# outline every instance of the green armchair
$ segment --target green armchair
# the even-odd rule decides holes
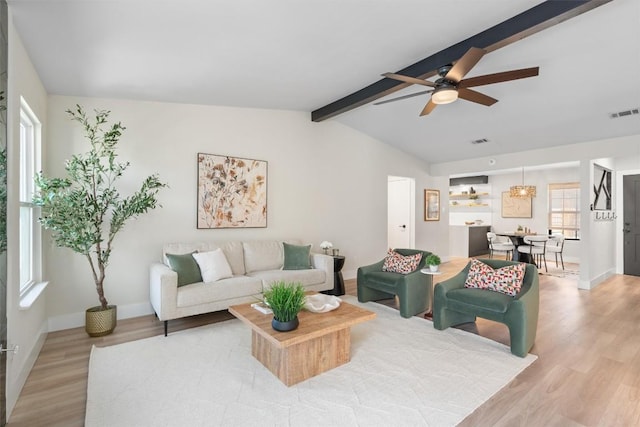
[[[532,264],[527,264],[522,287],[519,293],[514,297],[497,292],[472,288],[465,288],[464,285],[470,265],[470,262],[462,271],[455,276],[436,285],[434,292],[433,322],[436,329],[443,330],[451,326],[476,321],[476,316],[506,324],[509,328],[511,352],[519,357],[525,357],[534,344],[537,328],[539,304],[539,282],[537,268]],[[495,269],[510,265],[517,264],[516,262],[500,260],[482,259],[481,261]]]
[[[429,290],[431,277],[419,272],[425,265],[425,259],[431,252],[412,249],[393,249],[398,253],[404,256],[422,253],[422,258],[416,270],[406,275],[398,273],[382,271],[384,259],[374,264],[358,268],[357,275],[357,294],[359,302],[365,302],[398,297],[399,301],[399,310],[402,317],[408,318],[427,310],[430,305],[430,294]]]

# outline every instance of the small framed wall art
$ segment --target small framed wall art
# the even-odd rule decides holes
[[[197,229],[226,228],[255,228],[267,226],[267,161],[247,159],[228,156],[198,153]]]
[[[439,190],[424,189],[424,221],[440,221],[440,194]]]

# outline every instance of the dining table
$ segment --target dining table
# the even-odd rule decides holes
[[[528,235],[534,235],[537,233],[513,232],[495,232],[496,236],[501,236],[508,237],[514,245],[514,249],[512,253],[512,260],[514,261],[527,262],[525,263],[535,264],[533,257],[530,253],[521,253],[517,250],[518,246],[525,245],[524,237]]]

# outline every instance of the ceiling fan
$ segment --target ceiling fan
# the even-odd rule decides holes
[[[437,105],[450,103],[460,98],[487,106],[491,106],[499,100],[468,88],[536,76],[539,74],[539,67],[528,68],[490,74],[464,79],[463,78],[480,60],[487,52],[483,49],[472,47],[453,65],[447,65],[438,69],[439,78],[434,82],[413,77],[392,73],[384,73],[382,76],[407,83],[431,87],[434,89],[382,101],[373,105],[378,105],[424,94],[431,93],[430,99],[420,114],[422,116],[429,114]]]

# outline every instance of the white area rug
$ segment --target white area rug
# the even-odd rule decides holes
[[[435,330],[431,322],[420,318],[403,319],[397,310],[374,303],[359,304],[353,296],[344,300],[377,312],[377,319],[352,327],[352,355],[349,363],[288,388],[251,356],[251,330],[236,319],[170,334],[103,348],[93,347],[90,359],[86,416],[86,426],[392,426],[454,426],[509,382],[537,358],[533,354],[523,358],[515,357],[506,346],[457,329]]]

